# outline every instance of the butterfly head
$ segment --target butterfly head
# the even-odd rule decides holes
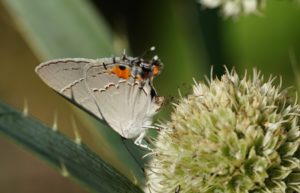
[[[151,47],[151,48],[147,50],[139,57],[133,59],[132,62],[133,66],[134,66],[138,69],[137,78],[140,79],[144,80],[148,79],[152,80],[155,76],[159,75],[163,67],[163,65],[158,56],[156,55],[154,56],[150,59],[146,58],[147,55],[149,55],[149,53],[155,51],[155,47]]]
[[[150,59],[146,58],[147,55],[151,52],[155,50],[155,47],[151,47],[151,48],[147,50],[139,57],[133,57],[127,56],[125,50],[121,58],[113,58],[114,67],[112,68],[111,73],[116,74],[119,78],[128,79],[129,77],[133,77],[136,81],[137,80],[144,82],[148,80],[152,81],[155,76],[159,75],[163,67],[163,65],[157,55],[154,56]]]

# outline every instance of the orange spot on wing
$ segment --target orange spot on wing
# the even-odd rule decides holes
[[[154,66],[153,69],[153,74],[154,76],[158,75],[160,71],[159,66]]]
[[[111,71],[112,73],[117,75],[119,78],[128,79],[130,77],[131,73],[129,68],[125,66],[123,66],[115,65],[112,69]]]

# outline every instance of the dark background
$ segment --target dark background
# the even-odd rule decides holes
[[[242,75],[246,69],[251,72],[254,67],[260,70],[267,77],[271,74],[282,77],[283,87],[292,86],[297,89],[299,75],[299,64],[292,67],[289,54],[291,50],[299,61],[300,59],[300,4],[294,1],[268,1],[266,7],[260,15],[242,16],[238,18],[223,18],[218,9],[211,10],[202,8],[196,1],[188,0],[170,0],[160,1],[132,0],[128,1],[116,0],[105,0],[99,1],[93,0],[91,5],[107,24],[113,39],[114,55],[121,54],[125,47],[131,55],[137,56],[153,45],[157,47],[156,53],[164,63],[164,69],[161,75],[155,79],[154,84],[159,94],[165,96],[169,102],[178,96],[178,88],[184,95],[189,93],[193,79],[203,81],[205,75],[209,76],[210,67],[214,65],[214,74],[220,76],[224,70],[224,65],[231,69],[233,67]],[[69,118],[74,112],[67,102],[44,85],[33,72],[34,67],[46,59],[37,54],[32,45],[31,40],[16,18],[12,11],[2,1],[0,3],[0,100],[22,110],[25,98],[28,102],[29,110],[31,115],[51,125],[55,111],[59,115],[59,126],[64,132],[72,136]],[[85,192],[78,185],[64,178],[37,157],[17,146],[1,134],[0,139],[0,192],[18,192],[22,193],[47,192],[51,193],[70,192]],[[157,117],[161,120],[167,119],[171,108],[168,103],[161,113]],[[104,153],[109,160],[113,159],[108,150]],[[84,138],[89,139],[89,134],[82,131]],[[64,44],[58,38],[57,45]],[[99,58],[106,55],[99,53]],[[98,150],[100,155],[103,150]],[[119,163],[111,161],[116,165]],[[68,0],[68,4],[73,2]]]

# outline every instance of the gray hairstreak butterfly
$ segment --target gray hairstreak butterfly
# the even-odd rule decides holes
[[[123,137],[129,139],[135,139],[135,144],[145,148],[148,148],[142,141],[148,129],[152,127],[152,117],[159,109],[163,102],[163,97],[157,95],[152,83],[153,78],[161,72],[163,66],[157,56],[149,60],[145,60],[141,58],[127,56],[125,53],[120,57],[94,59],[74,58],[70,58],[53,60],[42,63],[36,67],[35,71],[46,84],[60,94],[76,105],[95,117],[108,125],[119,134]]]

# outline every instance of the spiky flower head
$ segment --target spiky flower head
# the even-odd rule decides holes
[[[263,76],[255,70],[250,78],[245,74],[241,80],[235,71],[228,72],[219,79],[209,80],[207,84],[201,83],[195,83],[192,94],[179,100],[174,109],[170,121],[165,123],[156,141],[152,159],[147,170],[148,182],[151,192],[159,193],[174,192],[176,188],[182,193],[293,193],[300,192],[300,151],[299,147],[300,139],[299,118],[300,108],[288,95],[287,90],[282,90],[279,86],[275,86],[273,77],[264,82]]]
[[[220,7],[224,16],[227,17],[235,17],[241,15],[246,15],[258,13],[265,7],[265,0],[198,0],[204,7],[209,8],[215,8]]]

